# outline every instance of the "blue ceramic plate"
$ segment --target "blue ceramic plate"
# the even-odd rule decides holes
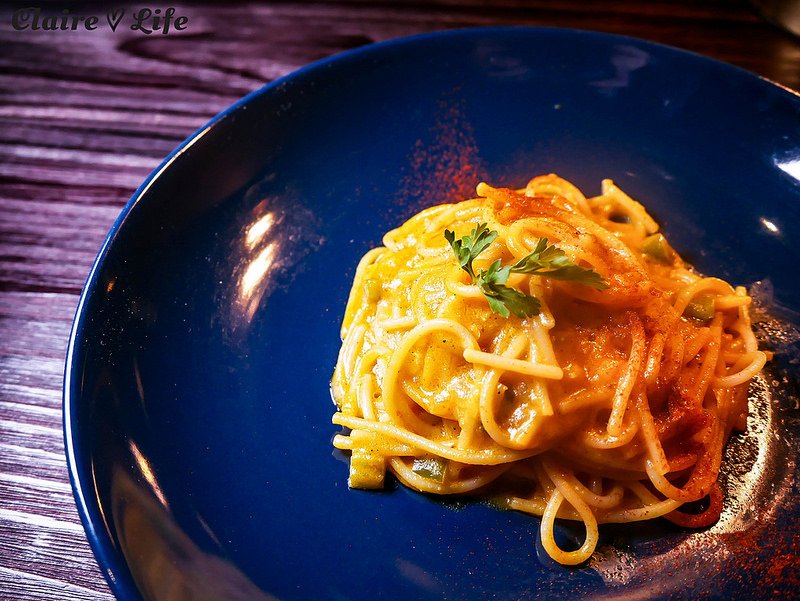
[[[342,54],[298,71],[243,99],[186,141],[137,191],[112,229],[87,282],[78,310],[67,359],[64,408],[67,452],[78,508],[99,563],[119,600],[293,600],[619,598],[631,599],[790,595],[797,577],[797,533],[800,522],[795,462],[798,455],[796,322],[800,299],[800,99],[792,93],[736,68],[681,51],[634,39],[578,31],[515,28],[458,31],[397,40]],[[779,354],[754,399],[749,431],[734,440],[725,477],[730,496],[721,522],[698,533],[659,523],[605,528],[595,559],[575,569],[554,565],[537,547],[538,519],[476,503],[447,504],[393,485],[383,492],[349,491],[345,459],[332,451],[330,379],[339,346],[339,327],[356,262],[389,230],[423,207],[469,196],[479,180],[520,187],[533,174],[556,172],[593,194],[606,176],[651,208],[675,246],[703,272],[748,285],[759,281],[759,296],[775,316],[759,326]],[[560,524],[557,535],[565,546],[582,534],[578,528]]]

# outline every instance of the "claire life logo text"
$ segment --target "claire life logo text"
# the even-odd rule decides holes
[[[76,31],[80,30],[93,31],[107,25],[114,32],[123,22],[130,30],[149,35],[155,33],[165,35],[173,31],[182,31],[187,29],[189,20],[187,16],[177,15],[174,7],[159,9],[143,8],[132,11],[126,20],[126,9],[116,8],[103,15],[85,15],[72,13],[68,8],[58,13],[44,13],[40,7],[29,7],[16,10],[12,15],[11,25],[14,30]]]

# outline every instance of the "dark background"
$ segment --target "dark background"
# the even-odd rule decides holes
[[[589,1],[512,1],[442,0],[428,3],[383,1],[160,4],[118,4],[128,8],[173,6],[190,20],[185,31],[147,36],[121,25],[114,33],[104,21],[108,7],[102,3],[52,3],[31,1],[18,6],[41,6],[45,12],[67,8],[74,14],[101,16],[97,31],[15,31],[11,26],[12,4],[0,6],[0,600],[68,599],[73,600],[112,599],[89,550],[73,502],[65,464],[61,420],[61,392],[63,365],[70,325],[82,285],[106,233],[125,202],[150,171],[185,137],[241,96],[312,61],[346,49],[409,34],[452,28],[491,25],[539,25],[590,29],[640,37],[694,51],[741,66],[794,90],[800,90],[800,41],[763,20],[747,2],[733,0]]]

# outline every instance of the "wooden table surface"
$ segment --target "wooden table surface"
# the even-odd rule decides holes
[[[763,21],[745,2],[730,0],[613,0],[605,2],[500,0],[488,8],[477,0],[443,0],[432,2],[350,1],[343,2],[207,3],[200,6],[174,5],[189,20],[184,31],[161,36],[99,26],[95,31],[14,30],[11,8],[0,8],[0,600],[108,600],[112,597],[89,548],[75,508],[67,474],[62,436],[61,388],[65,354],[71,322],[82,285],[109,227],[137,186],[179,142],[222,109],[263,84],[315,60],[349,48],[423,31],[497,24],[561,26],[626,34],[669,44],[733,63],[795,90],[800,90],[800,41]],[[102,5],[74,2],[68,6],[74,15],[106,14]]]

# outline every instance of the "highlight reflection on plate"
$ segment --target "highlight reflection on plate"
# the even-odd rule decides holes
[[[800,99],[781,88],[727,65],[643,41],[586,32],[516,28],[450,32],[379,44],[314,64],[245,98],[187,141],[139,189],[108,236],[81,299],[68,355],[65,385],[65,429],[69,464],[79,510],[95,553],[114,593],[122,600],[211,599],[545,599],[557,596],[634,599],[793,595],[798,570],[796,533],[800,524],[796,460],[800,446],[797,402],[800,240],[793,227],[800,219]],[[717,525],[697,533],[660,522],[603,528],[598,552],[589,564],[573,570],[539,558],[536,547],[538,520],[475,503],[448,505],[396,486],[380,493],[347,490],[347,469],[331,450],[329,381],[339,347],[338,328],[357,259],[388,230],[425,206],[467,197],[480,179],[516,187],[533,174],[554,171],[591,192],[605,176],[647,204],[678,251],[700,270],[746,286],[758,282],[764,313],[758,327],[777,358],[752,390],[748,431],[734,439],[727,452],[725,513]],[[564,545],[582,532],[562,523],[557,532]]]

